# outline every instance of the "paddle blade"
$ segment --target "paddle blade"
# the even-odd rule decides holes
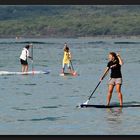
[[[85,103],[81,104],[80,104],[77,106],[75,107],[82,108],[83,108],[83,106],[87,105],[89,101],[88,99]]]
[[[89,101],[88,99],[84,104],[83,102],[83,105],[87,105]]]

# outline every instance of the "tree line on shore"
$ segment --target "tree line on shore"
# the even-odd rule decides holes
[[[127,6],[103,5],[76,5],[70,6],[72,5],[42,6],[20,6],[0,6],[0,37],[13,37],[17,36],[26,37],[83,37],[103,35],[118,35],[127,36],[140,35],[140,6],[134,5]]]

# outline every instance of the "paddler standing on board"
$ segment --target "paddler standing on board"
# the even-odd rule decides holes
[[[108,65],[107,63],[107,67],[104,73],[106,73],[106,75],[100,79],[103,80],[103,79],[107,74],[109,70],[110,69],[111,69],[111,73],[110,78],[108,84],[108,89],[107,102],[108,107],[110,104],[110,102],[112,95],[113,90],[116,85],[116,89],[120,103],[120,106],[123,106],[123,98],[121,90],[122,80],[121,67],[123,64],[123,60],[122,60],[120,55],[115,53],[116,52],[110,52],[108,56],[109,60]]]
[[[32,58],[29,54],[29,48],[33,46],[32,44],[28,44],[30,45],[26,45],[23,49],[20,56],[20,60],[22,67],[22,72],[28,72],[28,65],[27,58],[30,58],[32,61]]]
[[[70,64],[71,58],[72,58],[71,53],[68,46],[67,47],[67,43],[65,43],[64,46],[64,53],[62,65],[62,74],[64,74],[65,66],[67,65],[68,68],[70,73],[73,74],[74,73],[72,69],[71,68]]]

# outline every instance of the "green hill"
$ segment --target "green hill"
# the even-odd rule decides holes
[[[103,5],[97,6],[99,5],[83,5],[79,6],[75,5],[66,5],[68,6],[63,5],[51,6],[52,5],[38,6],[33,5],[27,6],[19,6],[21,5],[13,6],[9,6],[0,6],[0,37],[13,37],[18,36],[27,37],[81,37],[85,36],[108,35],[140,35],[140,6],[133,5],[127,6]]]

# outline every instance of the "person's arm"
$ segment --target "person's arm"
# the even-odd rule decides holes
[[[103,75],[100,79],[100,81],[102,81],[108,73],[109,72],[109,68],[108,66],[105,70]]]
[[[71,52],[69,52],[69,58],[71,61],[72,57]]]
[[[119,64],[121,65],[125,64],[124,63],[120,55],[118,53],[117,56],[119,60]]]
[[[30,58],[32,61],[32,57],[30,56],[27,57]]]
[[[27,51],[27,57],[31,59],[32,61],[32,57],[29,55],[29,51]]]

